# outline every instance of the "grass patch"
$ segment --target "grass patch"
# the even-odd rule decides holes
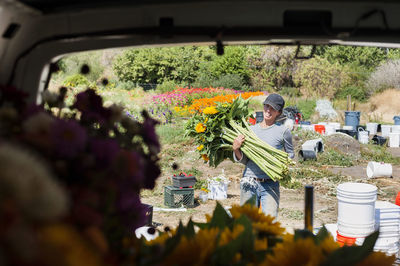
[[[323,152],[318,154],[317,156],[317,160],[309,160],[301,161],[302,165],[322,166],[322,165],[337,166],[349,167],[354,165],[353,164],[354,158],[350,155],[345,154],[333,149],[327,148],[328,149]]]
[[[362,145],[361,148],[361,157],[363,161],[373,161],[389,163],[394,164],[400,164],[400,158],[396,157],[393,157],[391,153],[387,150],[387,147],[378,145],[369,144],[367,145]]]
[[[304,215],[303,211],[299,210],[295,210],[284,208],[280,209],[279,210],[279,214],[286,218],[288,218],[294,220],[302,220],[304,219]]]
[[[171,144],[180,144],[191,143],[191,139],[189,137],[185,137],[185,125],[186,121],[182,120],[178,120],[176,123],[172,124],[168,124],[158,125],[156,129],[156,132],[159,137],[160,141],[162,145]]]

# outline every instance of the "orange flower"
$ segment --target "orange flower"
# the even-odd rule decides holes
[[[209,161],[209,157],[205,154],[203,154],[201,155],[204,161]]]
[[[201,151],[204,147],[204,145],[202,144],[198,146],[197,149],[199,151]]]
[[[202,123],[198,123],[195,128],[195,129],[197,133],[201,133],[205,131],[206,129],[205,125]]]

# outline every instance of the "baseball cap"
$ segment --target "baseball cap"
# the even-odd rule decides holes
[[[284,108],[285,102],[282,96],[278,94],[269,94],[263,103],[265,105],[267,104],[273,107],[275,110],[280,111]]]

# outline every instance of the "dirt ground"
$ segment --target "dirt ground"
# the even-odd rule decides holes
[[[328,167],[324,169],[340,176],[340,180],[336,183],[332,183],[325,180],[316,180],[310,182],[314,187],[314,227],[319,227],[325,224],[337,222],[337,208],[336,189],[337,183],[350,181],[374,184],[378,187],[378,200],[384,200],[394,202],[398,191],[400,191],[400,166],[393,166],[393,178],[380,178],[368,179],[366,175],[366,164],[349,167]],[[143,193],[142,198],[143,202],[154,206],[153,219],[154,224],[159,226],[160,229],[165,226],[176,227],[181,220],[185,224],[191,217],[193,221],[200,222],[205,222],[205,214],[211,214],[216,204],[216,200],[209,200],[205,203],[201,203],[198,199],[198,194],[201,190],[195,190],[195,207],[191,208],[186,208],[184,212],[180,209],[167,209],[164,203],[163,188],[165,184],[168,184],[169,176],[164,175],[159,178],[156,189],[151,192]],[[224,200],[219,201],[224,207],[228,208],[234,204],[239,204],[240,198],[240,179],[244,166],[240,164],[235,164],[229,161],[225,161],[215,169],[198,163],[195,159],[195,151],[187,151],[187,155],[182,161],[178,162],[183,169],[191,164],[196,163],[196,168],[203,172],[203,178],[212,177],[220,175],[223,168],[225,176],[231,181],[228,187],[228,198]],[[304,219],[303,215],[304,205],[304,192],[303,188],[297,189],[286,189],[281,186],[281,193],[278,220],[289,232],[304,227]],[[390,152],[395,156],[400,157],[400,148],[389,148]]]

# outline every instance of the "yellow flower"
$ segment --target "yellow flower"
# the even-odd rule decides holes
[[[163,244],[167,241],[166,240],[173,236],[176,232],[176,230],[171,230],[171,231],[160,234],[157,238],[153,239],[154,240],[146,241],[147,246],[148,245],[165,245]]]
[[[357,264],[355,265],[360,266],[377,266],[377,265],[381,266],[385,266],[394,265],[396,258],[394,255],[390,256],[386,256],[386,254],[382,252],[372,252],[371,254],[367,256],[364,260]]]
[[[100,257],[92,249],[88,244],[81,236],[75,229],[67,225],[59,224],[44,227],[39,229],[38,233],[40,237],[41,247],[45,252],[46,256],[45,258],[49,265],[66,265],[70,266],[79,265],[102,265]]]
[[[268,246],[268,242],[267,238],[262,238],[264,239],[256,239],[254,245],[254,249],[257,251],[267,250]]]
[[[206,219],[207,223],[211,222],[212,216],[208,214],[205,214]]]
[[[261,265],[281,266],[302,265],[309,265],[307,266],[320,265],[322,262],[323,256],[320,248],[315,244],[314,239],[310,238],[306,238],[304,239],[297,239],[296,241],[292,241],[279,243],[273,248],[273,253],[268,255],[265,260]]]
[[[244,230],[244,226],[240,224],[236,224],[238,225],[235,225],[232,231],[227,227],[223,230],[220,236],[219,242],[219,246],[223,246],[229,243],[233,240],[237,238]]]
[[[257,223],[253,223],[253,227],[256,231],[261,232],[268,234],[277,235],[281,235],[285,232],[285,228],[281,227],[279,222],[273,223],[272,224],[268,222],[255,222]]]
[[[205,154],[203,154],[201,155],[203,160],[205,161],[209,161],[209,157]]]
[[[163,265],[209,265],[212,252],[215,250],[216,244],[216,240],[219,233],[219,228],[202,229],[192,238],[187,238],[183,235],[179,242],[179,243],[175,249],[171,252],[163,262]]]
[[[195,128],[195,129],[197,133],[201,133],[205,131],[206,129],[205,125],[202,123],[198,123]]]
[[[334,241],[333,237],[329,235],[329,236],[324,239],[320,244],[320,248],[321,248],[323,253],[327,255],[331,253],[337,249],[340,248],[339,244],[335,241]]]
[[[203,113],[207,115],[211,115],[215,114],[219,112],[215,107],[216,106],[209,106],[211,107],[206,107],[203,111]]]
[[[178,112],[182,109],[178,106],[175,106],[174,108],[175,112]]]
[[[205,138],[202,136],[200,136],[200,140],[203,142],[205,142]]]
[[[204,146],[202,143],[201,145],[197,147],[198,152],[199,151],[203,150]]]
[[[204,124],[208,122],[208,117],[206,117],[203,123],[204,123]]]

